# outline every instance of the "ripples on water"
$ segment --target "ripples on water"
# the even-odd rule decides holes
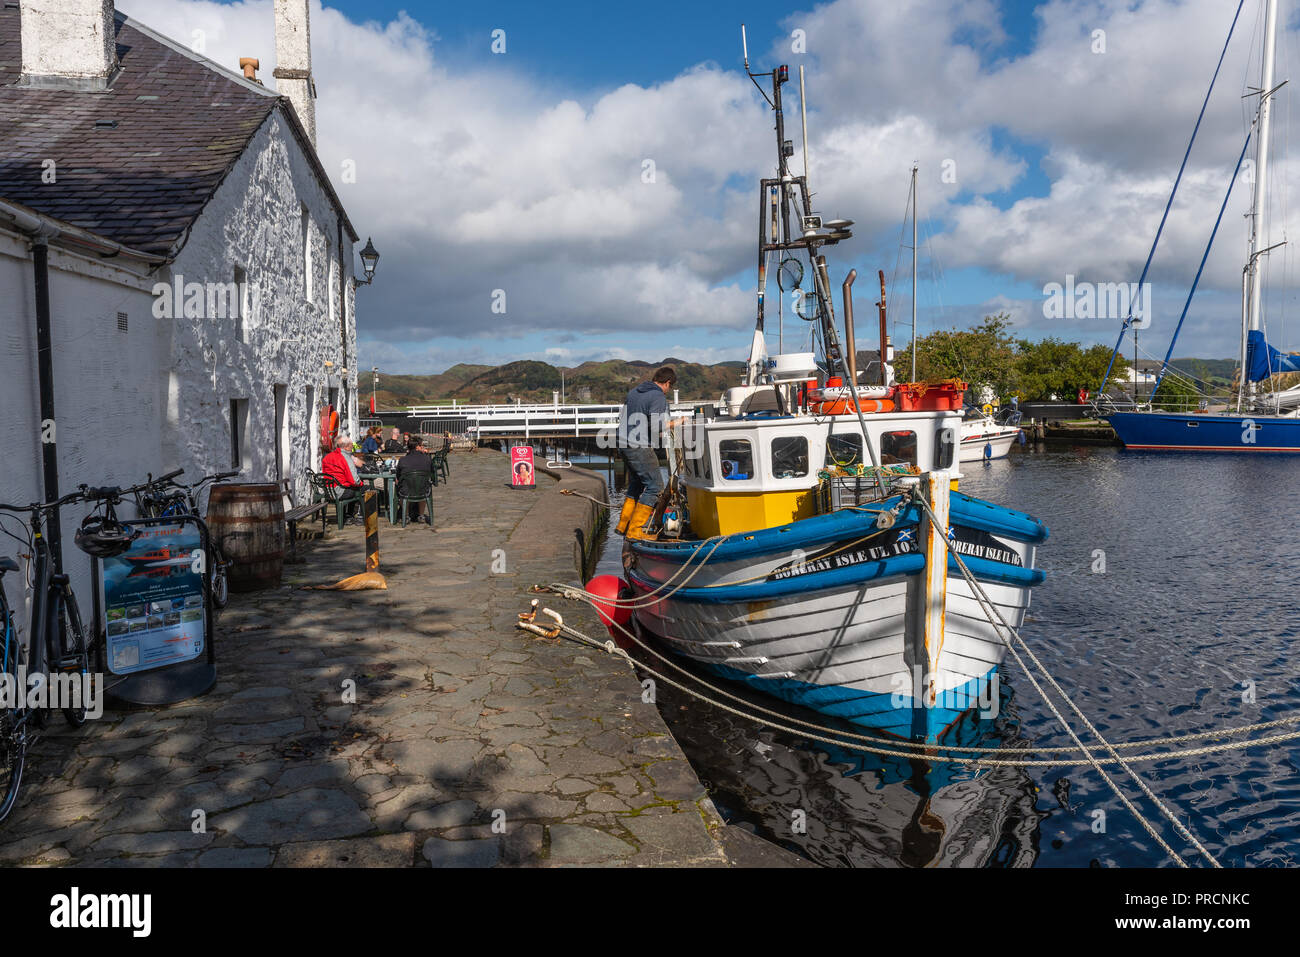
[[[1098,729],[1114,742],[1237,726],[1280,717],[1300,709],[1300,670],[1293,665],[1300,558],[1300,489],[1295,458],[1147,454],[1083,448],[1018,454],[1006,460],[967,467],[961,490],[1036,515],[1053,533],[1037,557],[1048,578],[1037,590],[1021,635]],[[987,769],[973,775],[954,768],[839,750],[757,726],[667,688],[659,688],[659,709],[727,819],[817,862],[833,866],[1164,866],[1172,863],[1092,769]],[[1294,866],[1300,862],[1300,741],[1243,751],[1136,765],[1153,789],[1224,866]],[[1071,743],[1016,665],[1004,663],[1000,718],[967,726],[962,743],[1063,745]],[[1111,772],[1163,838],[1193,865],[1204,862],[1122,772]],[[618,574],[620,541],[612,535],[598,571]],[[796,833],[797,811],[803,811],[807,833]],[[757,696],[764,706],[800,713]],[[1253,681],[1255,704],[1242,700]],[[824,724],[828,719],[805,712],[800,716]]]

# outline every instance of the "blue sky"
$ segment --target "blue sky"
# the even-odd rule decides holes
[[[456,363],[541,358],[564,365],[613,355],[654,361],[668,355],[703,361],[744,357],[753,323],[756,180],[774,165],[770,114],[741,71],[739,23],[747,22],[752,66],[804,65],[809,76],[811,174],[818,212],[856,220],[855,239],[828,252],[835,286],[850,266],[869,278],[882,267],[890,278],[896,340],[910,334],[910,251],[899,248],[910,166],[920,164],[920,330],[969,326],[991,312],[1008,311],[1023,336],[1112,343],[1119,320],[1047,320],[1043,286],[1067,279],[1108,283],[1136,280],[1231,18],[1232,6],[1219,0],[840,0],[802,8],[765,2],[623,4],[447,3],[340,0],[312,7],[319,149],[327,170],[355,161],[358,183],[336,184],[362,237],[372,236],[383,257],[375,284],[359,292],[360,362],[394,372],[435,372]],[[1142,346],[1162,355],[1218,206],[1243,131],[1242,88],[1257,77],[1258,3],[1250,0],[1243,14],[1152,276],[1155,317]],[[121,0],[121,8],[173,37],[203,25],[215,60],[258,54],[268,76],[274,53],[270,0]],[[1177,352],[1224,357],[1235,350],[1247,185],[1236,193]],[[1270,262],[1269,334],[1281,347],[1298,347],[1286,324],[1295,305],[1289,247]],[[1284,239],[1291,208],[1281,187],[1271,209],[1272,241]],[[1296,35],[1287,30],[1279,54],[1279,78],[1295,60]],[[1283,188],[1294,168],[1284,148],[1275,152],[1275,181]],[[490,50],[492,30],[506,30],[506,54]],[[1277,107],[1281,129],[1291,116],[1285,95]],[[498,291],[508,298],[504,315],[490,309]],[[801,147],[794,109],[786,133]],[[803,31],[804,51],[791,49],[793,32]],[[650,184],[641,175],[648,160],[657,172]]]

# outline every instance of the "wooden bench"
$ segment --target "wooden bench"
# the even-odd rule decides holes
[[[286,560],[291,563],[299,562],[296,551],[297,523],[319,514],[322,525],[322,535],[326,530],[326,508],[328,503],[323,499],[301,506],[294,506],[290,480],[286,479],[280,483],[285,504],[284,518],[288,531],[288,555]]]

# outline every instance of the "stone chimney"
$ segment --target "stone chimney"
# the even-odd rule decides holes
[[[104,90],[117,67],[113,0],[20,0],[20,28],[22,57],[20,85],[30,87]]]
[[[273,72],[279,93],[289,99],[313,146],[317,143],[314,108],[315,90],[311,72],[309,0],[274,0],[277,65]]]

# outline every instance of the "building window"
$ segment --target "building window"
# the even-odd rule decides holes
[[[309,302],[313,301],[313,267],[311,251],[311,224],[310,215],[306,205],[302,203],[301,210],[302,260],[304,276],[304,299]]]
[[[247,399],[230,399],[231,469],[244,470],[250,461],[251,453],[248,424],[249,406]]]
[[[324,251],[325,257],[325,272],[327,279],[327,293],[325,297],[328,309],[328,314],[331,319],[336,315],[336,292],[335,273],[336,265],[332,253],[332,243],[326,234]]]
[[[244,268],[236,265],[233,272],[235,286],[231,304],[231,313],[234,320],[234,337],[236,341],[243,343],[248,341],[248,314],[249,299],[247,289],[247,274]]]
[[[318,468],[318,458],[320,454],[320,414],[316,406],[316,391],[314,387],[308,386],[305,390],[305,403],[307,422],[307,435],[311,466],[313,469]]]
[[[117,327],[118,331],[124,332],[128,332],[128,314],[124,312],[117,312],[116,317]]]
[[[276,477],[277,481],[283,480],[288,470],[291,452],[288,410],[288,385],[276,383],[273,387],[273,402],[275,414],[275,423]]]

